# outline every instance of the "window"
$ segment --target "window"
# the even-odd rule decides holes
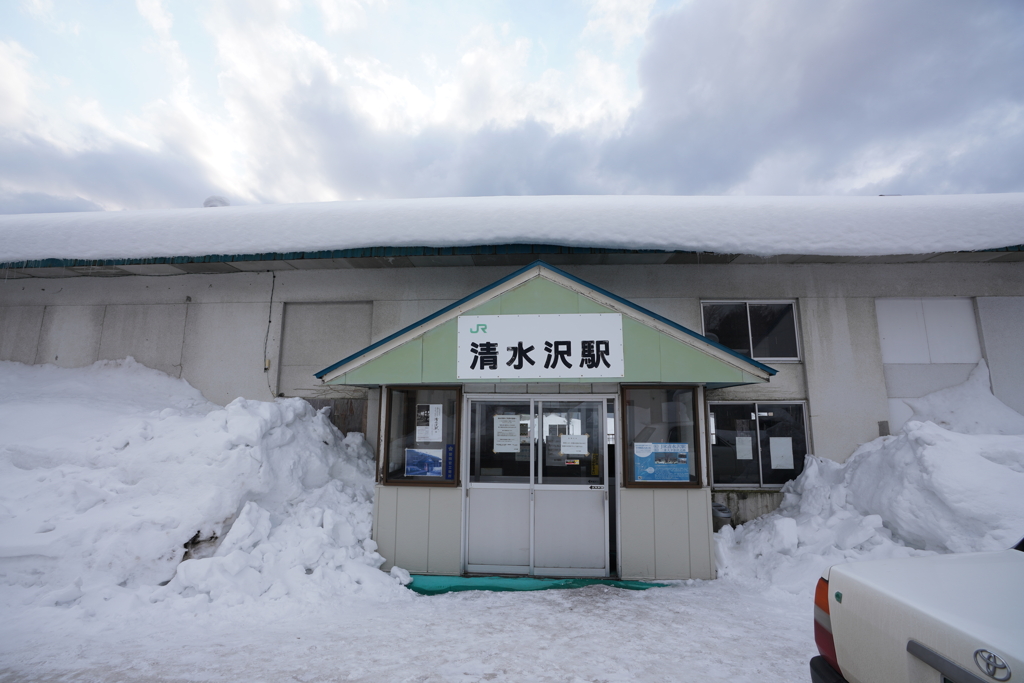
[[[793,302],[704,302],[702,306],[703,313],[704,335],[734,351],[752,358],[766,360],[799,360],[796,325],[795,306]]]
[[[468,405],[469,441],[467,451],[469,462],[469,480],[473,483],[496,483],[529,484],[533,475],[537,484],[560,485],[602,485],[606,443],[601,430],[608,428],[608,414],[614,418],[613,402],[600,398],[575,399],[564,395],[560,398],[536,399],[473,398]],[[531,457],[535,464],[531,473]]]
[[[624,420],[625,424],[624,481],[627,486],[700,486],[699,466],[700,455],[695,418],[696,390],[692,387],[660,387],[627,387],[623,389]]]
[[[468,448],[470,482],[530,483],[530,468],[532,427],[536,420],[530,400],[504,400],[500,401],[471,401],[469,411],[470,436]]]
[[[807,436],[804,403],[730,403],[710,403],[710,432],[713,478],[713,485],[718,486],[750,488],[777,487],[796,477],[802,472],[807,451]]]
[[[388,390],[386,440],[384,471],[384,483],[412,483],[455,486],[457,478],[458,407],[461,399],[459,389],[446,387],[416,387],[412,388],[392,388]]]

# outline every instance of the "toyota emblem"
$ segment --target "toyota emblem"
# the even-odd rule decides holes
[[[979,669],[991,678],[997,681],[1006,681],[1010,678],[1011,674],[1009,667],[1003,659],[997,655],[985,649],[977,649],[974,654],[974,660]]]

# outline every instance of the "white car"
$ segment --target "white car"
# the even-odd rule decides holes
[[[813,683],[980,683],[1024,681],[1024,539],[1014,549],[997,552],[943,555],[901,559],[858,562],[832,566],[819,581],[815,594],[815,639],[820,655],[809,662]]]

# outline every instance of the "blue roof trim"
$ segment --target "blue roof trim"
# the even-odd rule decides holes
[[[777,370],[730,349],[679,324],[610,292],[583,280],[543,261],[538,260],[484,287],[438,311],[355,353],[316,373],[315,377],[322,379],[324,375],[427,323],[536,267],[540,266],[556,273],[673,328],[719,349],[737,358],[755,366],[774,376]]]

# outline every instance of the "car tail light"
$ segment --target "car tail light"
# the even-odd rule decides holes
[[[822,577],[817,583],[814,600],[814,632],[815,642],[820,654],[837,672],[842,673],[838,664],[831,623],[828,596],[829,582]]]

